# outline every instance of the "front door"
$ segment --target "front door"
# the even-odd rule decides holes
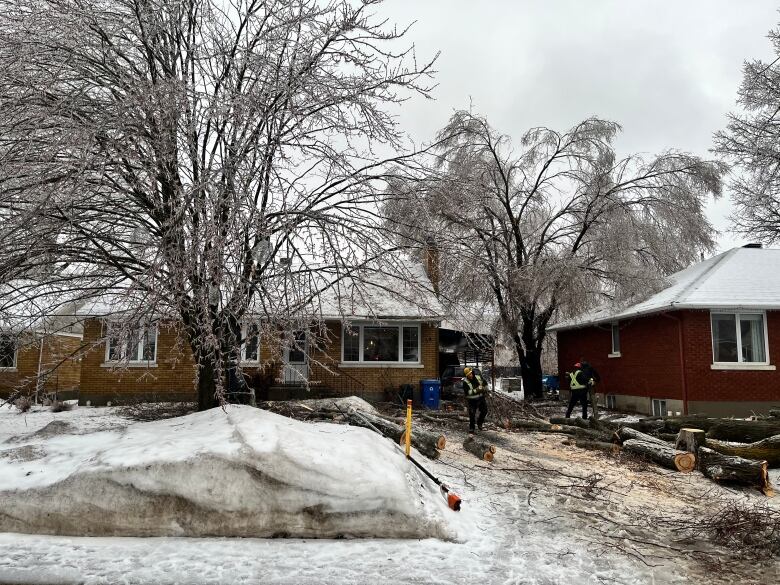
[[[294,332],[293,338],[285,351],[284,380],[284,384],[304,384],[308,381],[309,371],[307,352],[307,341],[305,332]]]

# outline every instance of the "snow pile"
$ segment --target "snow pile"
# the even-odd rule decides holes
[[[446,518],[451,513],[435,487],[418,473],[391,442],[365,429],[329,424],[306,424],[247,406],[233,406],[224,410],[216,409],[179,418],[131,425],[124,429],[85,434],[48,436],[44,433],[0,445],[0,531],[69,535],[157,536],[332,537],[455,538]]]

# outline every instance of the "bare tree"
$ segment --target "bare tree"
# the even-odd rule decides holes
[[[737,170],[730,183],[735,210],[731,217],[733,226],[737,231],[760,241],[771,243],[780,241],[780,30],[770,30],[768,37],[773,45],[776,57],[770,62],[755,60],[745,62],[743,69],[743,79],[738,94],[738,104],[744,109],[740,112],[730,114],[726,130],[716,133],[714,151],[736,164]]]
[[[457,111],[438,137],[438,172],[413,179],[399,179],[390,186],[400,197],[386,206],[386,215],[410,239],[417,233],[436,233],[442,248],[442,293],[454,309],[461,303],[488,300],[496,310],[498,330],[512,339],[520,363],[527,395],[541,396],[541,354],[549,321],[580,313],[600,302],[626,303],[654,291],[664,276],[698,259],[700,251],[713,248],[712,229],[701,208],[708,193],[719,194],[722,167],[687,154],[669,151],[647,162],[636,155],[618,160],[611,144],[620,127],[615,123],[591,117],[563,133],[546,128],[533,128],[522,137],[519,151],[514,151],[509,138],[493,130],[485,119],[466,111]]]
[[[107,298],[125,322],[142,324],[161,315],[181,322],[198,366],[199,407],[208,408],[223,396],[227,370],[237,361],[242,319],[260,314],[276,330],[311,319],[321,289],[380,257],[386,247],[375,215],[383,179],[390,167],[408,164],[409,155],[379,161],[371,149],[379,144],[401,153],[401,137],[390,110],[413,93],[427,95],[432,63],[417,64],[412,48],[399,47],[407,31],[389,27],[370,13],[380,0],[69,0],[0,0],[0,259],[0,281],[22,276]]]

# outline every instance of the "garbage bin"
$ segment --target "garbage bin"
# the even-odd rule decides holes
[[[421,380],[420,384],[422,397],[422,403],[425,408],[432,409],[439,409],[441,382],[437,379],[430,379],[426,380]]]

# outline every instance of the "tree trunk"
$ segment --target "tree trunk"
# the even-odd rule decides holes
[[[463,444],[464,449],[482,459],[489,462],[493,460],[496,449],[493,445],[479,439],[472,437],[468,437]]]
[[[600,420],[599,419],[599,413],[596,392],[594,385],[588,388],[588,400],[590,404],[591,410],[591,418],[596,421]]]
[[[765,495],[772,495],[773,491],[768,478],[766,461],[754,461],[734,456],[724,455],[706,447],[701,447],[699,451],[699,468],[705,476],[716,481],[728,483],[733,483],[755,487],[761,490]]]
[[[623,442],[623,450],[644,456],[664,467],[686,473],[694,470],[696,466],[696,456],[691,453],[677,451],[669,445],[630,439]]]
[[[683,428],[691,428],[700,429],[706,431],[716,424],[723,421],[725,419],[711,418],[693,415],[691,416],[669,417],[661,417],[643,418],[640,422],[648,424],[658,425],[658,430],[671,433],[677,433]]]
[[[720,439],[720,440],[746,443],[750,443],[762,440],[775,435],[780,435],[780,420],[757,420],[753,421],[741,420],[729,420],[723,419],[709,429],[707,433],[707,438]]]
[[[776,435],[753,443],[736,445],[724,442],[714,439],[709,439],[705,442],[707,447],[722,454],[740,457],[755,460],[765,460],[770,468],[780,467],[780,435]]]
[[[400,444],[405,444],[405,427],[390,421],[382,417],[375,416],[364,412],[347,414],[350,424],[370,429],[372,424],[384,436]],[[437,449],[439,444],[446,444],[446,441],[442,435],[427,432],[413,428],[411,443],[418,451],[430,459],[434,459],[438,457],[439,453]]]
[[[701,446],[704,446],[706,442],[706,435],[705,431],[700,429],[682,428],[679,432],[676,439],[675,448],[679,450],[690,452],[696,454]]]
[[[629,440],[635,440],[647,443],[659,444],[665,447],[671,448],[670,444],[656,437],[651,436],[629,427],[620,427],[614,434],[615,437],[621,444]]]
[[[219,404],[216,398],[217,387],[216,380],[216,368],[212,359],[202,357],[199,359],[197,384],[198,404],[198,411],[204,411],[215,407]]]

